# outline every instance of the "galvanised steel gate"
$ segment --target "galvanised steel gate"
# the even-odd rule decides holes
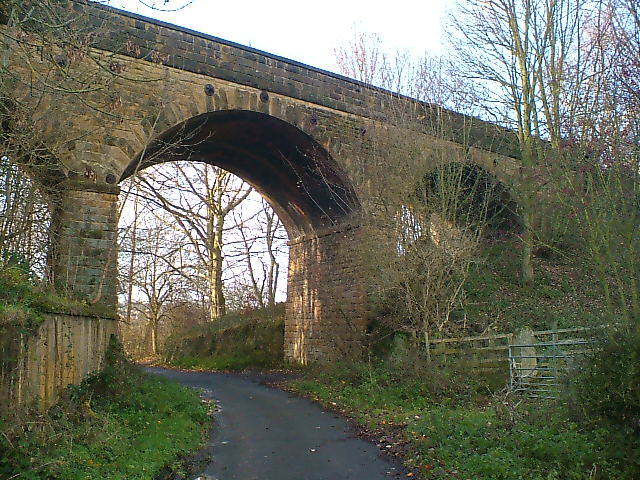
[[[553,399],[557,398],[561,390],[563,380],[570,371],[577,358],[591,351],[593,346],[599,340],[593,339],[568,339],[549,342],[524,344],[512,344],[508,345],[509,369],[509,382],[511,391],[523,393],[531,398],[542,398]]]

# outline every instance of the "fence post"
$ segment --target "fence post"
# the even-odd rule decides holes
[[[516,347],[509,353],[513,356],[520,357],[520,364],[519,369],[522,373],[521,376],[526,377],[531,376],[535,374],[535,370],[537,366],[536,349],[533,344],[537,343],[533,330],[529,327],[524,327],[513,337],[513,344],[518,345],[531,345],[524,347]]]

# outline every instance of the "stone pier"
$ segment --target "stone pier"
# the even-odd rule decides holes
[[[51,254],[56,258],[52,263],[54,284],[57,290],[73,298],[85,300],[90,303],[116,308],[116,266],[117,248],[116,241],[118,218],[118,187],[77,181],[70,182],[62,192],[55,208],[52,221],[53,248]]]
[[[292,361],[302,363],[351,359],[358,357],[362,353],[363,339],[367,323],[365,286],[360,259],[362,246],[358,239],[362,229],[348,229],[310,238],[302,238],[290,242],[287,312],[287,321],[285,327],[285,357]]]

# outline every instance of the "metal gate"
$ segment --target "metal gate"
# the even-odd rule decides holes
[[[520,392],[532,398],[540,398],[553,399],[557,398],[561,390],[563,381],[578,357],[592,351],[592,346],[599,341],[592,339],[588,340],[582,339],[569,339],[544,343],[512,344],[508,345],[509,367],[509,383],[511,392]]]

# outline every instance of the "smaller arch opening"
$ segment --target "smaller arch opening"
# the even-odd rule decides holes
[[[455,230],[480,230],[483,237],[503,237],[521,233],[523,224],[518,211],[518,206],[506,186],[494,176],[478,165],[470,162],[454,162],[444,164],[425,174],[417,186],[415,193],[416,202],[423,206],[428,206],[429,219],[424,219],[424,225],[428,225],[432,240],[455,236]]]

